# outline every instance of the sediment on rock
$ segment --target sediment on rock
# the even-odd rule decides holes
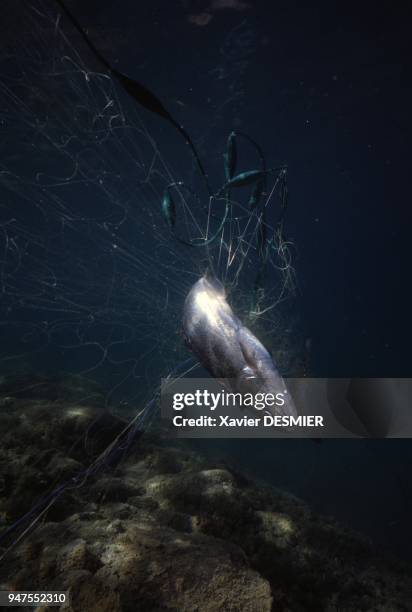
[[[370,610],[395,611],[408,610],[412,588],[410,568],[386,557],[359,535],[313,513],[303,502],[284,492],[251,481],[222,464],[215,464],[182,447],[168,445],[153,436],[145,436],[132,446],[119,463],[91,478],[84,485],[65,492],[32,532],[7,554],[0,567],[0,581],[2,589],[70,590],[71,602],[65,609],[73,612],[159,610],[211,612],[225,610],[252,612],[322,610]],[[0,428],[5,433],[0,451],[0,514],[3,527],[15,520],[52,486],[85,468],[122,429],[124,422],[97,407],[64,401],[58,393],[56,402],[47,398],[14,396],[8,386],[8,400],[0,409]]]

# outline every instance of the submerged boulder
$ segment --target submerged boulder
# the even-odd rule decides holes
[[[1,589],[70,590],[70,602],[63,609],[72,612],[187,611],[210,612],[228,610],[243,612],[296,611],[405,611],[409,609],[412,586],[410,567],[390,558],[360,535],[314,513],[302,501],[287,493],[252,481],[225,465],[212,462],[186,449],[183,443],[174,446],[152,436],[146,436],[135,443],[115,466],[106,466],[63,494],[32,531],[7,553],[0,567],[0,585]],[[124,422],[96,407],[61,401],[51,403],[46,399],[16,398],[1,408],[0,420],[7,429],[0,452],[0,519],[5,527],[28,509],[53,485],[85,468],[124,427]]]

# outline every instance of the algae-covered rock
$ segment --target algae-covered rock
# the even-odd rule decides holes
[[[249,480],[226,465],[214,464],[181,446],[173,447],[151,436],[138,439],[118,463],[107,465],[104,461],[96,474],[87,469],[110,441],[123,432],[124,422],[97,407],[62,401],[50,403],[47,398],[16,398],[1,409],[0,420],[7,428],[0,454],[0,519],[6,526],[28,509],[58,481],[71,478],[80,471],[85,477],[65,492],[26,536],[8,552],[0,568],[0,588],[47,590],[69,589],[71,603],[64,608],[70,612],[108,611],[121,612],[172,610],[182,612],[243,611],[247,612],[286,611],[346,612],[357,611],[406,611],[410,609],[412,584],[410,567],[390,558],[358,534],[312,512],[302,501],[287,493]]]

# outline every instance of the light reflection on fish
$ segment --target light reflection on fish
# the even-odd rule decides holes
[[[286,386],[274,363],[270,354],[264,346],[233,312],[226,299],[224,287],[218,280],[202,277],[195,283],[185,300],[183,316],[183,328],[186,344],[199,360],[202,365],[213,377],[224,380],[226,384],[230,384],[232,392],[270,393],[274,395],[285,392]],[[286,392],[284,405],[269,407],[270,414],[294,416],[298,415],[292,399]]]

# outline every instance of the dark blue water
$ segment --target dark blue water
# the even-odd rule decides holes
[[[234,128],[248,133],[262,146],[271,165],[287,162],[290,198],[285,230],[294,244],[298,290],[290,308],[297,317],[300,340],[311,339],[310,372],[312,376],[410,376],[410,346],[408,262],[410,225],[406,223],[409,202],[411,85],[407,75],[410,46],[407,14],[389,4],[335,7],[329,3],[307,4],[239,3],[232,9],[217,8],[219,4],[152,2],[138,8],[130,1],[85,3],[75,0],[69,5],[96,44],[116,67],[152,89],[192,136],[215,187],[222,183],[222,154],[228,133]],[[41,2],[30,8],[8,7],[1,63],[2,194],[0,211],[2,359],[3,372],[26,369],[88,373],[107,387],[107,405],[124,401],[133,406],[150,397],[160,378],[187,354],[180,334],[180,315],[185,293],[207,266],[207,253],[189,253],[170,238],[158,206],[165,183],[177,178],[191,182],[202,195],[202,180],[179,134],[162,120],[139,109],[105,76],[104,71],[63,17],[57,27],[54,2]],[[226,456],[254,475],[302,496],[315,508],[369,534],[376,541],[408,557],[412,448],[409,441],[326,441],[319,445],[305,441],[243,441],[199,444],[212,454]],[[162,158],[155,157],[146,133],[155,138]],[[250,168],[255,161],[249,150],[244,159]],[[147,175],[153,163],[159,174]],[[247,282],[241,282],[242,293],[248,292]],[[95,75],[86,78],[85,66]]]

